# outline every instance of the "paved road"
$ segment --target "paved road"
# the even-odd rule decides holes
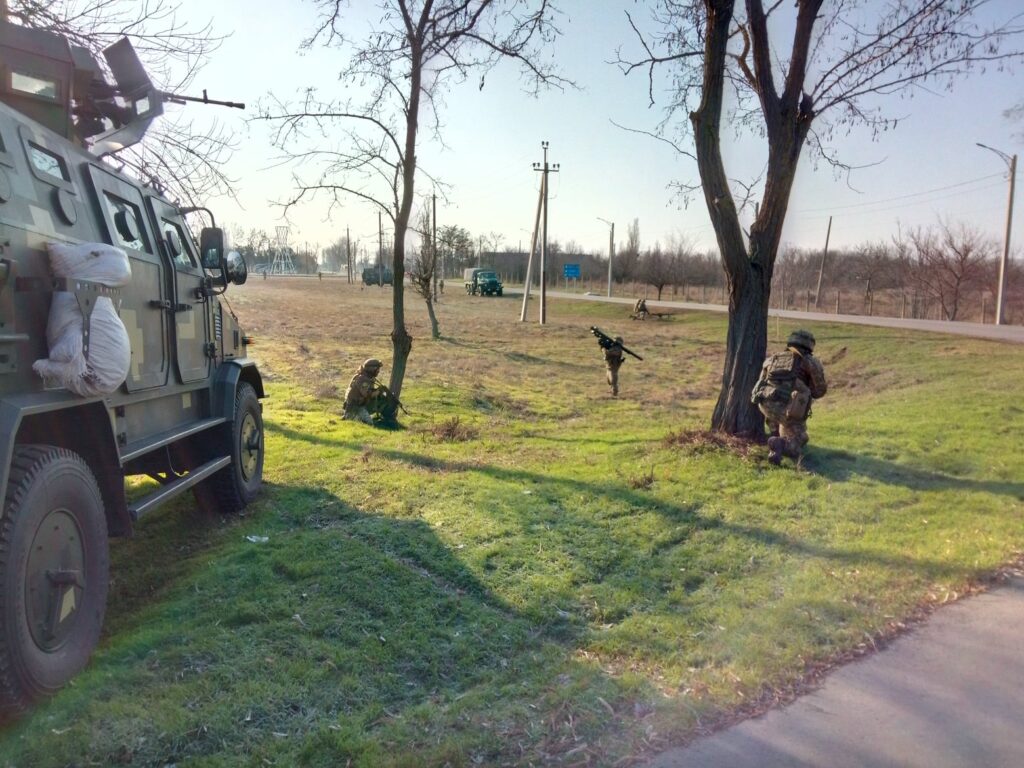
[[[1000,326],[977,323],[908,319],[808,312],[772,309],[769,313],[771,317],[777,316],[783,319],[811,321],[815,323],[836,322],[960,335],[1019,343],[1024,343],[1024,326]],[[725,312],[727,308],[723,305],[687,302],[647,300],[648,308],[653,311],[664,309],[685,309],[716,312]],[[554,298],[617,303],[633,306],[635,299],[587,295],[549,290],[547,296]],[[522,288],[506,288],[506,293],[522,295]],[[537,294],[535,288],[531,295],[531,300],[536,302]]]
[[[1005,586],[938,610],[925,624],[880,652],[831,673],[822,688],[789,705],[683,747],[660,754],[646,768],[970,768],[1012,768],[1024,766],[1024,578],[1015,578]]]

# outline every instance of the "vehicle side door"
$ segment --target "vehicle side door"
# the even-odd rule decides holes
[[[102,220],[106,228],[109,242],[123,249],[129,257],[132,275],[129,285],[121,289],[122,301],[119,315],[128,332],[131,348],[131,361],[125,385],[129,393],[164,385],[168,380],[167,307],[168,300],[164,276],[165,268],[161,255],[156,251],[156,238],[150,227],[142,196],[138,189],[99,166],[90,165],[89,172],[98,200]]]
[[[206,379],[210,371],[209,332],[205,293],[202,289],[205,276],[194,242],[187,233],[178,210],[159,198],[147,197],[147,203],[159,235],[161,250],[173,276],[173,296],[170,314],[175,318],[173,322],[177,370],[182,384]]]

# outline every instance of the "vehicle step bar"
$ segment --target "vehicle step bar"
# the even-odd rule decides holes
[[[131,503],[129,512],[133,521],[136,521],[148,512],[165,502],[190,488],[230,464],[231,456],[222,456],[206,463],[185,475],[161,487],[152,493]]]
[[[197,433],[221,425],[228,420],[223,417],[211,417],[184,427],[180,427],[165,431],[145,440],[129,444],[123,450],[121,454],[121,462],[124,464],[149,452]]]

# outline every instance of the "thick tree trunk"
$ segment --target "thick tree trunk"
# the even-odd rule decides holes
[[[729,318],[721,390],[712,417],[711,429],[762,441],[764,437],[764,421],[759,409],[751,403],[750,397],[766,355],[767,343],[767,323],[770,294],[763,281],[751,270],[751,274],[741,282],[738,290],[730,291]]]

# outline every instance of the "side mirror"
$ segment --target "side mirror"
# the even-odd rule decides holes
[[[224,233],[222,229],[214,227],[201,229],[200,243],[202,267],[209,270],[221,270],[224,257]]]
[[[245,284],[247,277],[247,264],[243,256],[237,251],[231,251],[227,253],[226,262],[226,274],[229,282],[238,285]]]

